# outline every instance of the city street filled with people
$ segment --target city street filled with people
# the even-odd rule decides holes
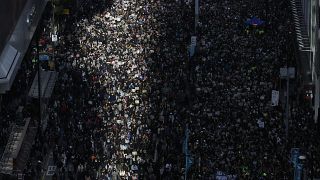
[[[312,107],[298,93],[290,98],[290,119],[288,137],[285,130],[285,109],[280,101],[278,107],[271,104],[271,90],[281,91],[285,85],[279,77],[279,68],[286,66],[296,66],[296,59],[293,47],[295,32],[289,2],[282,0],[200,0],[199,21],[195,26],[194,2],[189,0],[166,1],[162,0],[89,0],[77,12],[61,19],[62,31],[58,33],[59,40],[53,51],[55,55],[55,70],[60,73],[50,102],[48,126],[44,134],[38,136],[34,148],[34,159],[41,157],[41,163],[48,152],[52,152],[54,164],[58,167],[53,177],[57,179],[151,179],[185,179],[186,162],[183,150],[187,125],[190,132],[188,146],[192,160],[186,179],[293,179],[293,169],[290,159],[290,148],[298,147],[306,157],[305,174],[311,177],[320,177],[319,127],[314,124]],[[190,57],[189,49],[191,35],[197,37],[196,53]],[[262,19],[261,26],[246,24],[247,19],[255,17]],[[44,41],[51,41],[47,31],[40,38]],[[42,171],[40,167],[35,170],[38,177]],[[2,137],[8,133],[1,131],[1,142],[5,142]]]

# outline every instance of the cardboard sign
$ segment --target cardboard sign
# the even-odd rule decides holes
[[[52,42],[57,42],[58,40],[58,36],[56,35],[52,35]]]
[[[278,106],[279,100],[279,91],[273,90],[272,90],[272,94],[271,105],[274,106]]]

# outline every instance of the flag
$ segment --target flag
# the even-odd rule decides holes
[[[254,17],[253,18],[247,19],[245,22],[246,25],[249,26],[260,26],[264,24],[266,22],[260,19],[261,18]]]

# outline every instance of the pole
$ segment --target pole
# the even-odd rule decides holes
[[[195,17],[194,32],[196,36],[197,30],[197,26],[199,18],[199,0],[195,0]]]
[[[299,167],[298,167],[300,163],[299,162],[300,151],[299,148],[292,148],[291,151],[291,161],[293,165],[294,171],[294,178],[292,179],[297,180],[299,179],[297,179],[299,176]]]
[[[318,123],[319,107],[319,99],[320,97],[319,92],[320,94],[319,89],[319,81],[318,77],[315,77],[315,89],[314,104],[314,121],[316,125]]]
[[[0,113],[2,109],[2,94],[0,94]]]
[[[318,36],[319,38],[319,31],[315,30],[314,29],[318,29],[316,28],[319,24],[319,15],[318,17],[319,11],[319,2],[320,1],[316,0],[311,1],[313,2],[312,9],[316,10],[314,11],[312,11],[312,15],[311,16],[313,20],[313,27],[310,29],[313,29],[313,36],[316,37],[311,39],[317,39]],[[317,125],[318,121],[319,111],[320,101],[319,103],[320,93],[319,78],[319,74],[317,74],[316,77],[316,88],[315,101],[316,99],[315,106],[316,109],[315,114],[315,122]],[[320,41],[312,41],[314,45],[314,52],[313,56],[315,64],[317,64],[318,61],[319,63],[319,43],[316,43]],[[319,67],[316,67],[316,73],[317,71]]]
[[[54,35],[58,32],[55,32],[55,6],[52,0],[52,13],[53,11],[52,17],[53,15],[52,22],[52,35]],[[54,64],[55,54],[55,49],[54,45],[55,47],[55,42],[52,42],[52,52],[53,50],[52,55],[52,60],[51,60]]]
[[[286,76],[287,80],[287,89],[286,96],[287,94],[286,99],[286,118],[285,122],[286,128],[286,137],[288,140],[289,126],[289,84],[290,84],[289,80],[290,76],[289,78],[289,73],[288,73],[289,71],[287,66],[287,78]]]
[[[187,154],[185,157],[185,175],[184,180],[187,180]]]
[[[187,180],[187,175],[188,159],[189,154],[188,149],[188,143],[189,135],[188,124],[186,125],[185,136],[185,142],[184,147],[185,145],[184,149],[185,147],[185,175],[184,179]]]
[[[303,165],[304,164],[298,163],[295,168],[294,175],[294,180],[301,180],[302,177]]]
[[[36,45],[37,49],[37,58],[38,62],[37,60],[38,68],[38,90],[39,106],[38,108],[39,112],[39,122],[38,127],[40,127],[42,122],[42,118],[41,105],[41,66],[39,56],[39,46],[40,34],[37,34],[37,41]],[[39,33],[41,32],[36,32]]]

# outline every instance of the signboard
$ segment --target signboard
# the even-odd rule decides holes
[[[278,106],[279,102],[279,91],[273,90],[272,91],[272,96],[271,94],[272,97],[271,102],[271,106]]]
[[[24,178],[24,174],[20,173],[18,173],[18,180],[23,180]]]
[[[288,75],[289,77],[290,78],[295,78],[295,69],[294,67],[290,67],[288,68],[280,68],[280,77],[283,78],[287,78]]]
[[[48,169],[46,175],[49,176],[53,176],[54,175],[56,170],[56,166],[48,166]]]

